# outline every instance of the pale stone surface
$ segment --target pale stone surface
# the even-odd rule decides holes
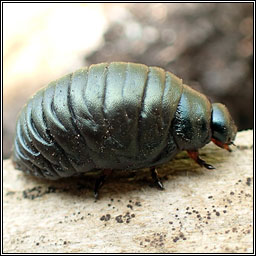
[[[166,190],[160,191],[150,185],[151,181],[149,173],[142,171],[133,178],[112,176],[100,190],[100,199],[95,202],[92,191],[95,177],[84,177],[55,181],[46,181],[26,176],[21,172],[14,170],[10,160],[5,160],[3,164],[3,212],[4,216],[3,243],[5,253],[57,253],[92,253],[101,252],[126,253],[130,252],[159,253],[205,252],[218,253],[248,253],[253,251],[253,131],[246,131],[238,133],[232,153],[222,150],[211,143],[200,151],[202,158],[215,166],[216,170],[210,171],[198,166],[182,152],[172,161],[158,169]]]

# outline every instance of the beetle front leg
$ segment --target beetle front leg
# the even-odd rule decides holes
[[[215,167],[211,166],[213,165],[208,164],[203,160],[199,157],[199,152],[196,150],[187,150],[187,152],[190,158],[191,158],[197,163],[201,166],[202,166],[208,169],[215,169]]]
[[[94,190],[94,195],[95,199],[98,199],[99,194],[99,190],[103,185],[106,179],[112,172],[112,170],[106,169],[105,171],[104,169],[100,177],[96,180]]]
[[[154,182],[157,186],[159,189],[164,190],[164,187],[160,179],[159,179],[157,171],[155,167],[151,167],[150,169],[152,178]]]

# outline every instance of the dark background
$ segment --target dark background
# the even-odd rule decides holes
[[[80,10],[87,10],[92,6],[100,10],[100,16],[105,18],[105,28],[101,35],[101,42],[90,51],[86,51],[86,43],[80,51],[73,54],[74,58],[80,58],[79,66],[88,65],[101,62],[120,61],[128,61],[142,63],[148,65],[159,66],[179,76],[185,83],[207,95],[212,102],[220,102],[226,105],[234,118],[239,130],[253,129],[253,3],[180,3],[154,4],[135,3],[133,4],[91,4],[81,5]],[[32,94],[45,83],[45,74],[41,78],[31,80],[36,87],[30,87],[30,81],[24,80],[8,83],[8,79],[4,80],[4,114],[3,135],[4,157],[9,158],[17,113],[28,98]],[[89,37],[93,34],[87,33],[88,23],[84,24],[80,22],[74,26],[80,32],[74,38],[74,43],[82,33]],[[78,68],[78,64],[71,61],[69,67],[63,69],[63,74],[69,73]],[[43,64],[48,67],[54,57],[50,52],[48,61]],[[4,55],[4,65],[8,60],[8,54]],[[39,42],[38,49],[44,45],[44,41]],[[7,65],[5,69],[12,70],[12,65]],[[94,26],[95,22],[92,17],[90,26]],[[49,75],[49,82],[54,79]],[[71,15],[66,19],[73,19]],[[61,48],[60,44],[55,47]],[[95,32],[100,31],[95,28]],[[64,49],[62,54],[66,54]],[[7,83],[12,85],[7,87]],[[40,29],[39,24],[36,28]]]

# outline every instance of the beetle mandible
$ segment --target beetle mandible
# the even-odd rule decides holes
[[[137,169],[149,167],[155,183],[162,189],[163,185],[157,176],[156,167],[171,160],[179,152],[185,150],[200,165],[210,169],[215,168],[199,157],[198,150],[212,140],[217,146],[230,150],[229,145],[233,143],[236,135],[237,129],[226,107],[219,103],[211,104],[207,97],[186,85],[175,75],[158,67],[149,67],[142,64],[119,62],[112,62],[93,65],[80,69],[53,82],[40,90],[30,99],[20,112],[17,122],[13,149],[12,160],[16,168],[39,177],[49,179],[57,179],[100,169],[105,170],[96,183],[94,191],[96,198],[98,195],[98,191],[110,170],[118,170]]]

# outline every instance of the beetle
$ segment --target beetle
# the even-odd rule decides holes
[[[210,169],[215,169],[212,165],[208,164],[199,157],[198,149],[201,148],[212,140],[217,146],[231,151],[229,146],[235,139],[237,128],[227,109],[223,104],[217,103],[211,104],[207,97],[186,85],[175,75],[158,67],[150,67],[142,64],[118,62],[102,63],[82,68],[51,83],[37,92],[26,104],[21,111],[17,120],[16,131],[13,148],[12,159],[16,169],[22,170],[32,175],[48,179],[57,179],[101,169],[103,173],[96,182],[94,192],[96,198],[98,195],[98,191],[111,170],[122,170],[150,168],[152,177],[159,188],[163,189],[163,185],[157,174],[156,167],[171,160],[177,153],[184,150],[200,165]]]

